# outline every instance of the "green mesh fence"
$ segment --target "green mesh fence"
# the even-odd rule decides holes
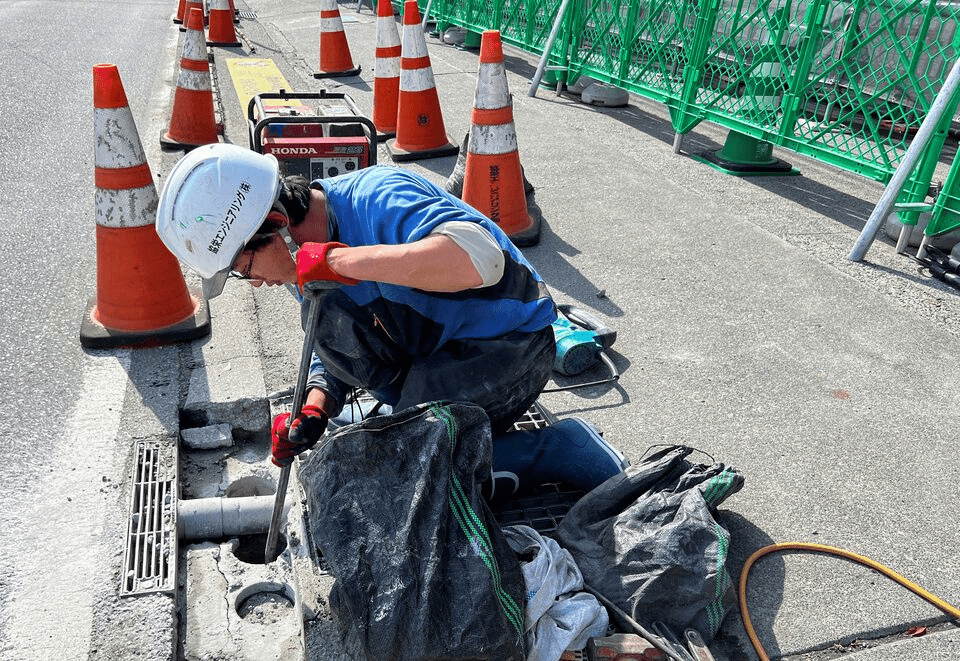
[[[885,183],[893,175],[960,50],[960,5],[916,0],[775,0],[768,2],[753,0],[571,0],[547,63],[564,68],[561,78],[570,83],[582,73],[667,105],[675,132],[684,135],[704,120]],[[504,42],[541,56],[562,3],[558,0],[433,0],[429,14],[441,29],[452,24],[478,34],[486,29],[499,29]],[[926,194],[955,109],[954,103],[900,197],[900,202],[920,202]],[[428,1],[418,0],[423,13]]]

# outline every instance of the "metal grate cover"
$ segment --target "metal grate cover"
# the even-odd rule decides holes
[[[126,547],[120,592],[121,596],[175,591],[177,578],[177,507],[178,461],[176,442],[142,441],[135,442],[131,481],[131,493]]]

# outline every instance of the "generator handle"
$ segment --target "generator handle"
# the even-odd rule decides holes
[[[369,149],[369,166],[377,165],[376,128],[372,121],[365,117],[359,116],[284,116],[282,117],[267,117],[255,123],[251,122],[250,138],[251,142],[250,148],[258,153],[262,153],[262,129],[271,124],[293,124],[297,123],[314,124],[330,124],[359,123],[364,126]]]
[[[266,114],[262,103],[262,99],[276,99],[285,101],[297,99],[313,99],[317,100],[340,99],[345,101],[355,115],[361,115],[360,111],[352,97],[345,93],[322,90],[318,92],[290,92],[282,89],[277,92],[264,92],[252,96],[248,103],[247,114],[248,120],[253,122],[255,118],[254,109],[259,110],[261,118]]]

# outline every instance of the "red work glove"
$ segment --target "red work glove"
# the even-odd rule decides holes
[[[327,253],[334,248],[348,247],[344,244],[335,242],[318,243],[308,242],[302,245],[296,255],[298,283],[302,292],[306,283],[311,281],[322,280],[338,282],[348,285],[357,285],[360,281],[340,275],[331,268],[327,261]]]
[[[300,415],[290,423],[290,413],[278,414],[274,419],[271,432],[272,439],[271,448],[272,462],[276,465],[282,467],[291,465],[294,457],[304,451],[313,447],[318,441],[326,429],[328,417],[320,408],[314,405],[307,405],[302,407]]]

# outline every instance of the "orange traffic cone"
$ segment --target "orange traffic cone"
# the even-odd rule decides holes
[[[140,347],[197,338],[209,333],[209,315],[206,303],[189,292],[178,262],[159,239],[154,227],[158,196],[116,65],[99,63],[93,67],[94,95],[97,270],[97,296],[89,305],[81,323],[80,338],[82,346],[94,348]]]
[[[240,46],[234,27],[234,11],[227,0],[211,0],[209,7],[209,27],[207,35],[207,45],[226,46]]]
[[[444,156],[457,153],[460,147],[446,134],[425,38],[420,22],[420,15],[416,0],[406,0],[403,15],[403,33],[396,138],[387,141],[386,148],[394,161],[403,161]]]
[[[188,0],[179,0],[178,7],[176,14],[173,20],[174,24],[182,24],[184,19],[187,1]]]
[[[373,100],[373,113],[372,120],[378,132],[378,137],[383,139],[395,136],[396,132],[400,78],[400,60],[402,52],[400,38],[393,11],[392,3],[382,0],[377,5],[376,41]]]
[[[357,75],[360,71],[360,67],[354,65],[340,15],[337,0],[320,0],[320,54],[319,71],[314,74],[314,78],[340,77]]]
[[[188,29],[187,24],[187,20],[193,8],[199,8],[203,17],[203,23],[204,29],[207,25],[207,17],[204,11],[204,5],[202,0],[186,0],[186,3],[182,21],[179,30],[184,33]]]
[[[540,226],[528,211],[522,170],[519,157],[517,136],[512,113],[512,102],[508,89],[504,65],[500,31],[487,30],[482,33],[475,106],[472,115],[472,126],[467,148],[462,196],[463,201],[480,211],[499,225],[515,244],[521,247],[535,245],[539,240]]]
[[[187,31],[184,38],[177,84],[169,128],[161,136],[161,145],[167,148],[188,150],[197,146],[218,142],[218,134],[214,111],[211,78],[204,36],[202,9],[191,8],[187,21]]]

